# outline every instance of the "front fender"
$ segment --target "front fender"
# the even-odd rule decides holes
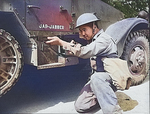
[[[126,18],[128,19],[124,19],[113,24],[108,27],[105,32],[111,36],[115,41],[117,45],[118,49],[118,53],[119,57],[122,55],[124,46],[125,44],[125,42],[130,32],[136,31],[144,29],[148,29],[148,21],[144,19],[140,18]]]
[[[29,39],[30,35],[28,31],[23,24],[19,19],[17,15],[13,12],[0,11],[0,29],[2,29],[11,34],[19,44],[20,45],[23,52],[24,60],[25,63],[30,64],[34,64],[35,62],[33,61],[37,61],[37,56],[35,57],[33,53],[35,51],[36,51],[35,47],[33,47],[33,43],[34,44],[36,43],[31,39]],[[33,55],[34,57],[31,56]]]

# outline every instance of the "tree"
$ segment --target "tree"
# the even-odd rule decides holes
[[[124,17],[126,18],[135,17],[137,16],[139,12],[143,10],[147,12],[149,11],[149,0],[101,0],[104,2],[110,5],[124,13]]]

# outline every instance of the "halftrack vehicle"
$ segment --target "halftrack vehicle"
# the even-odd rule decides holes
[[[51,46],[44,43],[48,36],[58,36],[62,39],[69,42],[69,41],[74,40],[82,44],[82,45],[86,45],[86,42],[82,39],[79,38],[78,30],[74,28],[78,16],[86,12],[95,12],[96,14],[101,20],[99,24],[108,34],[114,38],[117,44],[119,57],[127,61],[129,69],[133,76],[132,79],[132,85],[137,85],[143,82],[148,74],[149,68],[149,34],[148,21],[144,19],[135,17],[131,18],[124,19],[123,13],[109,5],[105,3],[100,0],[1,0],[0,3],[0,96],[4,95],[7,91],[11,89],[18,80],[21,75],[24,64],[32,65],[37,67],[37,70],[55,68],[60,67],[64,67],[70,65],[76,65],[85,64],[80,58],[74,57],[69,57],[65,56],[64,50],[59,46]]]

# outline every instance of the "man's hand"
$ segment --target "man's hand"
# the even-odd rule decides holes
[[[47,44],[54,45],[60,45],[61,47],[62,43],[62,40],[55,36],[53,37],[47,37],[48,41],[46,41]]]

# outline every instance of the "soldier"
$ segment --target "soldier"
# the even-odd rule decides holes
[[[81,113],[88,112],[98,107],[100,107],[102,110],[104,114],[111,114],[115,113],[120,114],[123,112],[118,104],[117,98],[114,92],[118,90],[117,89],[115,85],[114,85],[111,77],[104,69],[102,58],[106,57],[109,58],[118,58],[117,53],[117,48],[115,43],[113,39],[102,30],[104,29],[99,29],[97,22],[99,19],[92,13],[85,13],[78,17],[76,24],[76,28],[79,28],[79,32],[81,37],[88,41],[88,44],[85,46],[81,46],[80,44],[76,43],[73,41],[69,43],[60,39],[57,37],[48,37],[48,41],[46,41],[47,44],[54,45],[59,45],[61,46],[72,55],[82,58],[86,59],[89,58],[91,59],[91,66],[93,70],[93,72],[90,78],[90,79],[85,85],[81,91],[80,94],[75,103],[75,108],[77,112]]]

